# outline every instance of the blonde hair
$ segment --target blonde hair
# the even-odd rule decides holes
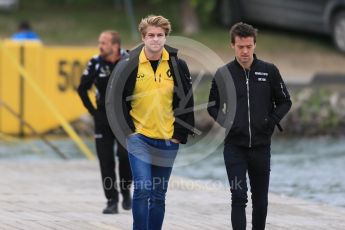
[[[153,26],[162,28],[165,32],[165,34],[166,36],[170,34],[171,30],[171,25],[170,21],[162,16],[158,15],[150,15],[145,18],[142,19],[138,27],[139,31],[143,37],[144,36],[146,35],[146,31],[148,26]]]

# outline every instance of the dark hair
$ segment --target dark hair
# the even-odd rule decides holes
[[[256,43],[257,29],[253,27],[254,26],[242,22],[238,22],[232,26],[229,32],[230,36],[231,42],[233,45],[235,43],[235,39],[237,36],[241,38],[249,37],[253,37],[254,39],[254,43]]]
[[[19,24],[18,29],[21,30],[31,30],[31,27],[28,21],[21,21]]]
[[[107,33],[111,35],[111,43],[113,44],[117,44],[121,45],[121,40],[119,32],[118,32],[114,30],[106,30],[101,33]]]

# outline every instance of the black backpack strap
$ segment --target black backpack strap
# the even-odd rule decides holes
[[[175,56],[171,56],[171,58],[170,56],[171,62],[173,69],[174,74],[176,79],[177,85],[177,93],[180,98],[183,98],[184,96],[183,86],[181,78],[178,67],[177,61]]]

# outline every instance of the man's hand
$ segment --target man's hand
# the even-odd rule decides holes
[[[174,138],[170,139],[171,142],[178,144],[180,143],[180,141]]]

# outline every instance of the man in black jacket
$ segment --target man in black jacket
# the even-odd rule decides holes
[[[139,25],[139,29],[143,43],[129,53],[129,58],[121,61],[114,71],[111,81],[108,86],[106,107],[111,126],[117,135],[126,137],[130,163],[133,175],[134,188],[132,212],[133,216],[133,230],[157,230],[162,228],[165,211],[165,198],[174,161],[180,145],[186,143],[188,134],[193,134],[194,120],[192,85],[189,71],[185,62],[177,57],[177,50],[164,44],[171,30],[171,25],[168,19],[161,16],[152,15],[142,19]],[[122,116],[119,115],[118,107],[122,108]]]
[[[252,196],[252,229],[258,230],[265,229],[268,201],[268,195],[270,168],[270,149],[271,137],[276,125],[282,132],[282,129],[279,123],[289,110],[291,106],[290,96],[278,70],[274,65],[258,59],[254,53],[256,41],[257,30],[250,25],[241,22],[234,25],[230,31],[231,45],[235,52],[235,60],[227,64],[218,70],[212,84],[209,97],[209,103],[208,112],[218,123],[227,129],[227,135],[225,139],[224,154],[224,158],[229,182],[231,189],[232,206],[231,217],[232,226],[234,230],[246,230],[246,218],[245,209],[247,202],[247,187],[246,176],[248,172]],[[227,119],[231,119],[228,112],[232,105],[226,99],[224,102],[224,93],[220,89],[224,89],[221,83],[227,81],[227,76],[232,78],[233,85],[236,92],[236,111],[232,123],[226,122]],[[223,74],[224,70],[228,71],[229,75]]]
[[[132,177],[129,163],[127,150],[117,141],[109,125],[105,109],[105,99],[107,83],[114,68],[120,60],[128,55],[125,51],[120,48],[120,37],[117,31],[103,31],[99,37],[99,48],[100,54],[94,57],[90,60],[86,69],[81,77],[81,81],[78,90],[80,96],[84,105],[93,117],[95,125],[95,136],[96,148],[101,170],[102,182],[105,195],[107,199],[107,205],[103,212],[105,214],[113,214],[118,212],[117,204],[119,200],[117,188],[118,183],[123,197],[122,207],[126,210],[131,209],[131,203],[130,186],[132,181]],[[117,153],[119,161],[119,173],[120,183],[116,181],[115,166],[114,146],[115,140],[117,145]],[[96,86],[96,101],[97,107],[95,108],[91,102],[88,93],[93,84]]]

